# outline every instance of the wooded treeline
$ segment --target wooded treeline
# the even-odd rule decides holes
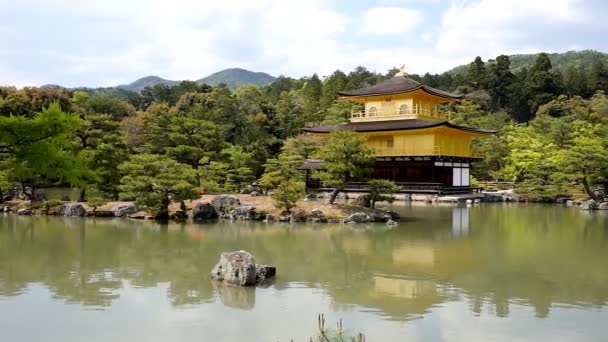
[[[280,76],[267,87],[241,86],[233,91],[224,86],[213,87],[185,81],[174,86],[158,85],[144,89],[141,94],[112,90],[74,90],[59,88],[0,88],[0,191],[5,191],[17,183],[27,190],[26,196],[35,199],[35,188],[44,185],[68,185],[80,188],[82,201],[88,192],[107,198],[132,197],[143,192],[152,194],[151,202],[170,197],[175,199],[192,197],[196,188],[212,191],[236,191],[262,176],[265,171],[276,172],[281,150],[304,159],[314,155],[319,142],[299,135],[304,126],[327,125],[347,122],[353,104],[337,101],[337,91],[364,87],[392,77],[397,69],[381,74],[359,67],[348,73],[337,71],[322,80],[316,75],[299,79]],[[604,91],[608,91],[608,71],[601,61],[584,68],[568,68],[563,72],[554,70],[547,55],[540,54],[531,68],[511,72],[509,56],[499,56],[493,61],[484,62],[478,57],[462,72],[437,75],[409,75],[414,79],[432,86],[465,94],[466,101],[444,108],[454,113],[453,119],[461,124],[502,130],[499,135],[476,143],[477,149],[488,154],[473,173],[480,179],[516,180],[524,190],[543,196],[563,193],[571,182],[581,182],[591,187],[605,182],[608,104]],[[288,165],[295,165],[294,158],[283,158]]]

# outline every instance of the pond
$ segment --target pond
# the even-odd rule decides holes
[[[368,341],[606,341],[608,314],[608,214],[547,205],[491,204],[468,207],[434,206],[412,206],[401,204],[392,206],[406,218],[398,226],[362,225],[266,224],[257,222],[160,225],[156,223],[114,219],[88,219],[0,215],[0,330],[4,341],[270,341],[306,341],[316,333],[317,314],[324,313],[330,326],[342,318],[347,329],[365,334]],[[222,251],[244,249],[254,254],[258,262],[276,264],[279,275],[271,286],[256,288],[227,288],[211,282],[207,276]]]

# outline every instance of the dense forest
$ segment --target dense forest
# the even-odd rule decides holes
[[[159,84],[146,87],[139,93],[118,89],[66,89],[59,87],[24,88],[0,87],[0,191],[5,192],[19,184],[29,199],[36,199],[36,188],[51,185],[67,185],[79,188],[83,202],[89,194],[107,199],[136,197],[143,192],[149,193],[143,201],[157,202],[162,198],[191,198],[198,191],[237,191],[266,174],[267,187],[280,187],[268,174],[283,175],[289,180],[297,176],[287,172],[302,159],[324,153],[315,139],[301,135],[302,127],[337,124],[347,121],[353,104],[337,101],[337,91],[365,87],[392,77],[398,71],[394,68],[383,74],[359,67],[347,73],[339,70],[324,78],[314,75],[297,79],[281,76],[266,86],[242,85],[232,90],[223,84],[212,86],[186,80],[172,85]],[[487,157],[477,165],[473,175],[479,180],[498,180],[514,182],[519,190],[533,197],[548,198],[567,194],[574,187],[584,190],[593,197],[598,195],[594,189],[608,182],[608,97],[608,66],[599,58],[589,65],[585,61],[556,69],[547,54],[538,54],[532,63],[512,69],[510,56],[502,55],[485,62],[477,56],[469,65],[442,74],[408,75],[413,79],[431,86],[463,94],[465,100],[445,108],[453,113],[452,119],[459,124],[500,130],[498,135],[475,142],[475,147]]]

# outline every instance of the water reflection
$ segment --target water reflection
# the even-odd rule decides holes
[[[423,316],[436,306],[455,301],[468,302],[471,312],[480,315],[485,312],[501,317],[510,316],[513,303],[533,308],[537,317],[549,317],[552,307],[566,305],[581,308],[604,307],[608,298],[608,277],[604,264],[608,260],[607,215],[587,215],[576,210],[539,206],[488,205],[468,207],[397,207],[408,220],[392,230],[377,224],[368,227],[264,224],[256,223],[198,225],[190,224],[172,224],[161,226],[154,223],[111,219],[70,219],[43,217],[0,216],[0,298],[20,296],[35,282],[47,287],[55,298],[98,308],[110,308],[127,287],[153,288],[166,283],[168,300],[175,307],[220,302],[227,307],[242,310],[256,310],[256,290],[221,287],[208,279],[208,273],[223,250],[246,249],[255,254],[259,262],[277,264],[279,275],[271,288],[257,291],[289,291],[297,284],[325,291],[334,307],[360,306],[373,309],[392,320],[405,320]]]

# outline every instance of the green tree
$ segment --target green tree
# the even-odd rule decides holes
[[[304,111],[303,113],[305,122],[308,124],[312,124],[314,125],[320,123],[322,120],[322,113],[320,110],[320,101],[323,90],[322,88],[323,86],[317,74],[313,74],[313,76],[306,80],[304,84],[302,89],[302,93],[304,101]]]
[[[282,148],[283,153],[299,155],[301,158],[306,159],[311,158],[319,148],[323,145],[324,141],[323,138],[316,136],[308,134],[302,134],[297,136],[288,138],[284,141],[284,144]]]
[[[603,125],[584,124],[580,129],[575,132],[571,142],[571,145],[563,149],[558,153],[557,164],[567,179],[573,181],[580,182],[588,196],[599,202],[603,201],[603,196],[598,195],[592,188],[592,184],[603,183],[607,183],[608,155],[606,152],[608,148],[608,131]]]
[[[558,149],[551,139],[544,135],[540,134],[531,126],[525,127],[521,126],[512,128],[506,138],[507,143],[509,148],[509,152],[505,159],[505,165],[499,174],[503,179],[515,182],[516,191],[523,193],[535,198],[548,199],[564,193],[566,186],[564,176],[557,163],[558,153]]]
[[[467,79],[470,84],[476,89],[483,89],[486,84],[487,73],[486,69],[485,64],[481,58],[481,57],[477,56],[474,61],[470,63],[469,68],[467,74]]]
[[[276,134],[279,139],[285,139],[299,133],[304,126],[304,117],[303,119],[304,109],[303,102],[300,96],[296,92],[290,91],[292,92],[283,92],[275,105],[275,112],[277,113],[276,124]]]
[[[273,192],[271,195],[274,201],[276,207],[285,209],[288,212],[290,212],[292,208],[296,206],[297,201],[302,198],[305,193],[305,185],[303,181],[294,181],[290,182],[281,182]]]
[[[221,152],[227,157],[226,161],[226,173],[225,188],[234,191],[240,191],[244,185],[253,182],[255,179],[252,168],[253,157],[252,153],[248,152],[241,146],[230,146]]]
[[[271,195],[277,207],[282,208],[289,212],[295,205],[298,200],[301,199],[305,192],[305,186],[302,172],[299,168],[303,162],[303,158],[296,154],[284,153],[279,154],[278,159],[270,159],[265,166],[266,170],[260,180],[260,184],[266,189],[274,189]]]
[[[181,164],[166,156],[147,154],[133,155],[129,160],[121,165],[120,169],[124,174],[119,187],[121,199],[128,200],[135,199],[137,204],[143,208],[150,209],[155,215],[157,219],[165,220],[169,218],[169,206],[172,202],[198,198],[195,189],[195,174],[191,167]]]
[[[509,105],[512,84],[513,84],[515,77],[510,70],[510,65],[511,63],[509,57],[505,55],[502,55],[497,57],[495,62],[491,64],[488,69],[488,91],[492,98],[493,99],[492,104],[493,109],[498,109],[503,108]]]
[[[400,187],[391,180],[381,179],[375,179],[369,181],[369,194],[370,198],[371,208],[375,208],[376,202],[381,201],[385,201],[387,200],[392,202],[393,198],[392,196],[395,192],[399,191]]]
[[[558,74],[552,72],[552,65],[547,53],[540,53],[537,58],[528,75],[527,90],[529,94],[529,103],[532,113],[535,113],[540,106],[556,98],[559,93],[561,86],[561,81]]]
[[[4,196],[7,191],[9,191],[12,186],[12,184],[9,180],[9,176],[8,171],[6,167],[2,161],[0,161],[0,202],[1,204],[4,200]]]
[[[121,176],[118,170],[118,166],[127,159],[127,148],[121,133],[119,119],[131,114],[128,104],[94,96],[81,92],[75,92],[72,107],[79,114],[82,123],[79,129],[74,131],[75,138],[74,152],[83,166],[83,171],[72,185],[77,186],[80,190],[78,201],[82,202],[86,201],[86,190],[92,185],[104,194],[114,198],[118,198],[118,191],[117,187]]]
[[[25,191],[28,187],[31,191],[25,193],[30,200],[37,200],[36,189],[43,181],[63,181],[74,182],[86,171],[70,150],[71,133],[80,128],[81,122],[77,116],[64,113],[56,102],[41,112],[34,115],[24,115],[0,117],[0,158],[4,160],[7,166],[8,179],[20,183]]]
[[[592,66],[589,76],[589,87],[593,92],[600,91],[608,92],[608,69],[605,64],[601,61],[596,61]]]
[[[357,179],[365,178],[371,171],[371,167],[374,161],[373,151],[366,144],[366,138],[351,131],[337,131],[331,134],[326,144],[321,147],[318,153],[319,158],[323,160],[323,170],[317,174],[325,186],[333,187],[334,189],[328,203],[333,204],[339,192],[343,191],[350,181]]]
[[[337,69],[333,74],[326,78],[323,82],[322,93],[320,101],[320,105],[323,110],[326,110],[333,105],[336,100],[338,96],[337,92],[346,89],[348,82],[348,78],[345,73]]]
[[[265,171],[260,180],[260,184],[266,191],[276,189],[280,184],[295,181],[302,181],[302,171],[299,169],[304,161],[303,157],[290,151],[284,151],[275,159],[269,159],[265,165]]]

